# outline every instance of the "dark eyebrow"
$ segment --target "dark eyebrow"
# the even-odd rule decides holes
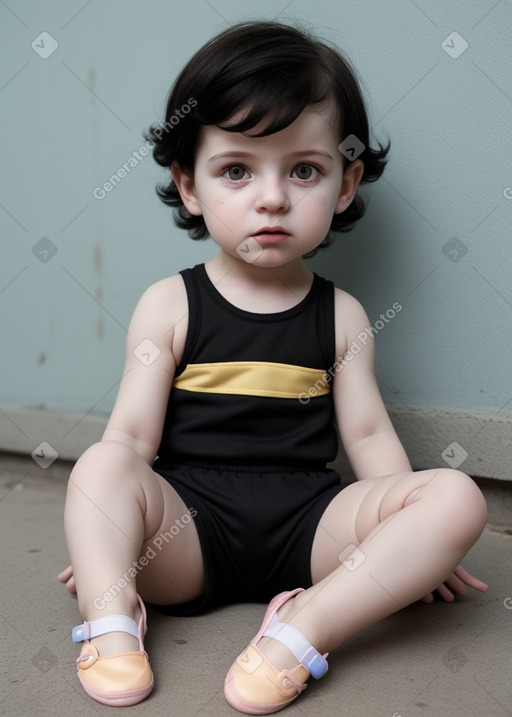
[[[236,158],[237,157],[247,157],[252,155],[252,153],[244,151],[236,150],[228,150],[230,151],[225,151],[214,155],[209,158],[208,161],[213,161],[217,159],[228,157]]]
[[[241,150],[228,150],[211,156],[208,160],[209,162],[228,157],[233,158],[241,158],[254,156],[259,154],[256,152],[249,152]],[[325,151],[312,149],[310,150],[299,150],[289,153],[289,157],[298,157],[316,155],[328,158],[328,159],[332,160],[334,159],[331,154]]]
[[[332,160],[334,159],[331,154],[326,151],[320,150],[310,149],[312,150],[299,150],[295,152],[290,153],[290,156],[317,155],[328,158],[328,159]]]

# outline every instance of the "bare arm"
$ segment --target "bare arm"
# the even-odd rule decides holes
[[[375,375],[375,350],[373,338],[364,330],[370,326],[366,313],[355,299],[342,291],[336,289],[336,342],[337,358],[341,365],[333,380],[333,392],[338,425],[342,442],[353,470],[358,480],[412,470],[409,460],[391,422],[380,394]],[[358,334],[364,334],[364,339],[358,338]]]
[[[148,464],[152,463],[156,455],[161,438],[163,424],[176,363],[180,360],[187,328],[187,314],[186,293],[180,276],[163,280],[149,288],[140,299],[130,323],[126,344],[126,361],[123,375],[115,405],[101,441],[113,440],[128,444],[141,455]]]
[[[407,456],[390,420],[379,392],[374,371],[375,348],[373,339],[365,329],[371,327],[366,314],[357,301],[344,292],[336,291],[336,343],[337,357],[341,366],[333,381],[334,401],[341,438],[355,475],[359,479],[389,475],[412,470]],[[489,586],[468,573],[460,564],[444,583],[436,589],[443,600],[452,601],[456,594],[463,595],[467,593],[466,586],[484,592]],[[423,597],[422,602],[434,602],[433,592]]]
[[[159,447],[167,405],[176,366],[181,360],[188,327],[188,307],[185,287],[180,276],[174,276],[157,283],[148,289],[140,299],[130,323],[126,344],[126,362],[115,405],[101,441],[116,441],[125,443],[137,451],[148,464],[152,463]],[[77,594],[72,565],[68,567],[57,576],[72,595]]]

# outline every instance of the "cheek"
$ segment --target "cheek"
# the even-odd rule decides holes
[[[235,217],[245,216],[250,208],[251,204],[250,199],[247,194],[241,191],[233,191],[220,186],[209,187],[207,192],[203,193],[201,197],[201,207],[203,211],[203,216],[211,221],[222,225],[223,222],[228,223],[229,217],[234,221]]]
[[[214,181],[205,180],[197,183],[196,186],[196,192],[198,199],[205,214],[209,211],[210,213],[222,211],[225,206],[227,205],[230,199],[228,193],[225,188]]]
[[[236,230],[240,228],[240,224],[243,214],[232,203],[228,202],[224,196],[211,194],[206,198],[200,202],[203,218],[211,236],[220,238],[223,237],[227,240],[236,236]]]
[[[333,217],[336,201],[332,197],[320,196],[312,196],[310,200],[304,208],[303,218],[306,225],[311,226],[324,226],[329,228]]]

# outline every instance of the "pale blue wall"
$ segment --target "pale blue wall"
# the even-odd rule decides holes
[[[170,213],[157,199],[153,188],[161,172],[149,155],[101,202],[93,197],[93,189],[104,182],[143,144],[141,130],[162,117],[165,96],[173,78],[191,54],[228,22],[277,16],[279,4],[249,0],[192,0],[188,2],[97,0],[30,2],[8,0],[0,5],[1,46],[0,98],[2,150],[0,297],[2,359],[0,407],[44,405],[47,409],[106,414],[111,410],[123,364],[125,332],[133,309],[143,290],[155,281],[212,256],[212,243],[194,243],[172,225]],[[356,65],[371,98],[371,115],[378,138],[392,137],[391,161],[383,179],[370,188],[371,205],[361,225],[310,264],[364,303],[372,323],[397,300],[404,308],[378,335],[378,373],[385,400],[417,405],[498,410],[512,397],[510,377],[512,310],[511,265],[512,3],[492,0],[445,2],[322,0],[282,0],[283,18],[307,20],[319,34],[340,44]],[[43,30],[51,33],[60,47],[44,60],[30,46]],[[443,51],[441,42],[456,30],[470,45],[456,60]],[[58,252],[44,264],[31,250],[43,236],[52,240]],[[455,236],[468,250],[459,261],[450,261],[441,250]]]

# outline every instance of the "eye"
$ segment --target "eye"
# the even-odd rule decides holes
[[[237,181],[245,178],[246,171],[244,167],[240,165],[232,165],[226,169],[223,176],[233,181]]]
[[[297,178],[304,181],[313,180],[318,176],[318,170],[311,165],[307,164],[301,164],[296,166],[293,172]]]

